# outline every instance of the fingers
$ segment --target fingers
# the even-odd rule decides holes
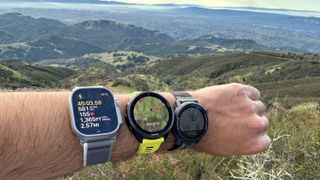
[[[264,134],[257,137],[257,138],[253,140],[252,145],[249,146],[248,151],[244,154],[251,155],[249,154],[254,154],[262,152],[268,149],[271,144],[271,139],[268,135]]]
[[[261,97],[260,91],[257,89],[251,86],[247,85],[245,85],[244,88],[244,90],[243,90],[250,99],[256,101],[254,100],[259,100]]]
[[[231,89],[235,90],[238,96],[246,96],[252,100],[259,100],[261,96],[260,93],[260,91],[254,87],[253,87],[249,85],[244,85],[236,83],[232,83],[231,85],[230,83]]]
[[[253,113],[256,113],[260,116],[262,116],[266,114],[267,109],[263,102],[259,101],[252,101],[252,104],[253,102],[255,108],[255,112]]]
[[[248,121],[249,125],[249,128],[252,134],[251,133],[252,138],[251,142],[248,147],[244,154],[251,155],[249,154],[254,154],[262,152],[268,149],[271,143],[271,140],[269,136],[265,134],[268,129],[269,125],[269,121],[266,115],[266,108],[264,104],[260,101],[252,101],[255,107],[256,114],[250,117],[252,117],[253,118]]]
[[[259,116],[257,115],[253,117],[253,119],[248,122],[248,128],[252,131],[254,135],[259,134],[264,134],[267,130],[269,126],[269,121],[267,117],[265,116]]]
[[[261,115],[261,120],[264,122],[265,126],[264,132],[268,130],[269,126],[269,121],[267,117],[268,116],[263,115],[262,117]]]

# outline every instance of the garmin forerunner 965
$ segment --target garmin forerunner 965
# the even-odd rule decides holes
[[[119,129],[122,122],[121,114],[120,109],[111,91],[103,87],[79,87],[74,89],[70,97],[71,122],[73,131],[76,136],[80,139],[80,142],[83,147],[83,165],[86,166],[102,163],[104,163],[110,160],[112,151],[112,147],[115,140],[116,135]]]
[[[126,118],[127,124],[129,128],[133,133],[137,139],[140,143],[138,153],[142,153],[144,154],[148,153],[152,153],[158,150],[160,146],[165,139],[172,128],[173,124],[173,111],[170,105],[166,99],[158,93],[152,92],[144,92],[132,97],[127,106],[126,113]]]
[[[207,130],[208,126],[208,119],[206,110],[187,92],[172,92],[172,93],[176,99],[175,122],[173,128],[173,133],[175,136],[175,146],[170,150],[186,148],[192,147],[195,144],[200,141],[200,140],[205,134]]]

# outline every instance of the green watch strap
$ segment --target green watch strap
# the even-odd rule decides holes
[[[143,154],[147,154],[156,152],[160,147],[161,145],[164,141],[164,137],[160,137],[162,138],[154,139],[143,139],[142,144],[141,142],[138,150],[138,153]]]

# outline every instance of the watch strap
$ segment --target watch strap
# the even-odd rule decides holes
[[[143,154],[147,154],[156,152],[160,147],[161,145],[164,141],[164,137],[160,137],[162,138],[154,139],[143,139],[139,146],[138,153]]]
[[[106,141],[89,142],[85,142],[83,145],[83,164],[84,166],[88,166],[96,164],[107,163],[105,162],[110,161],[111,157],[113,144],[115,140],[104,140]]]
[[[180,104],[186,102],[196,102],[198,101],[194,99],[188,92],[184,91],[175,91],[170,93],[175,97],[177,103],[178,102]],[[178,104],[177,105],[178,107]]]
[[[196,143],[187,143],[180,140],[176,140],[173,147],[170,149],[168,150],[171,151],[175,150],[177,149],[181,149],[190,148]]]
[[[176,101],[176,105],[177,107],[182,104],[186,102],[199,102],[193,98],[188,92],[184,91],[174,91],[170,93],[175,97]],[[179,138],[179,136],[174,132],[173,132],[175,136],[175,141],[174,146],[170,149],[168,150],[170,151],[178,149],[192,148],[191,147],[196,143],[192,142],[188,143],[189,142],[185,142]]]

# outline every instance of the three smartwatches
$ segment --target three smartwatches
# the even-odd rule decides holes
[[[133,133],[140,144],[137,152],[139,153],[146,154],[155,152],[158,150],[172,128],[174,123],[174,114],[172,109],[168,101],[164,97],[157,93],[153,92],[143,92],[132,97],[127,106],[126,111],[126,121],[129,128]]]
[[[70,97],[69,104],[70,102],[71,120],[72,128],[74,133],[80,140],[81,144],[83,147],[83,165],[86,166],[97,164],[104,163],[110,160],[112,151],[112,147],[122,122],[121,113],[120,108],[114,96],[110,90],[106,88],[98,86],[91,87],[79,87],[74,89]]]
[[[206,110],[189,94],[186,92],[172,92],[172,93],[176,99],[175,121],[173,128],[173,133],[175,137],[175,144],[171,150],[187,148],[191,147],[195,144],[199,142],[202,137],[204,136],[207,131],[208,125],[208,119]]]

